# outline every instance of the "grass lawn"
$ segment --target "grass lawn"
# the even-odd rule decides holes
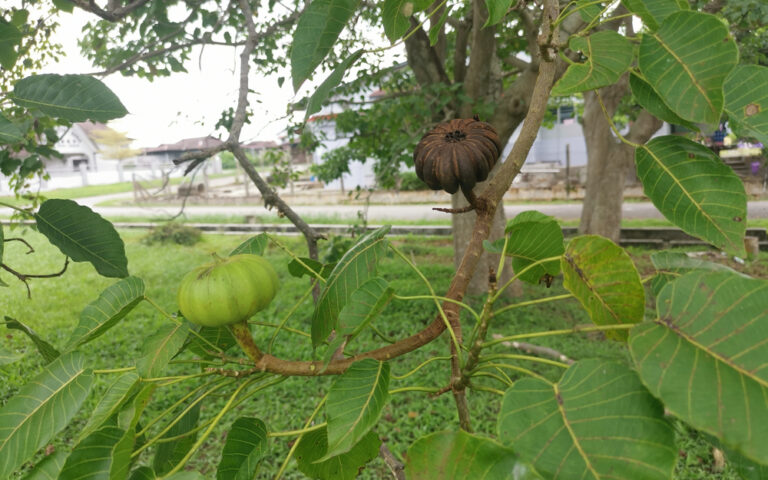
[[[89,264],[75,263],[62,278],[32,280],[32,300],[27,299],[25,287],[3,271],[2,279],[11,285],[0,295],[0,312],[21,321],[57,347],[64,347],[82,309],[115,280],[100,278]],[[331,377],[289,378],[256,398],[248,399],[227,415],[195,456],[191,466],[213,480],[227,429],[240,415],[262,418],[271,432],[300,429],[331,383]],[[142,278],[147,286],[146,294],[168,312],[176,311],[176,288],[181,277],[192,268],[207,261],[212,251],[224,256],[247,237],[228,235],[206,235],[195,247],[142,245],[143,231],[125,231],[120,233],[125,241],[131,274]],[[450,394],[433,398],[421,392],[393,394],[376,431],[400,459],[414,440],[427,432],[457,428],[455,408]],[[81,349],[94,370],[132,366],[146,338],[168,319],[144,302],[116,327]],[[576,300],[571,299],[512,310],[496,318],[490,332],[503,335],[531,331],[567,328],[589,321]],[[420,268],[440,294],[445,291],[453,271],[451,241],[446,237],[401,237],[392,239]],[[17,331],[2,329],[0,349],[25,354],[21,361],[0,367],[0,404],[4,403],[28,379],[43,369],[43,362],[28,339]],[[6,237],[23,236],[37,250],[28,256],[21,242],[6,242],[4,260],[16,270],[32,274],[59,271],[64,258],[42,236],[30,231],[5,231]],[[676,479],[737,479],[728,467],[721,473],[712,472],[713,461],[709,447],[694,432],[675,421],[680,452]],[[436,310],[430,301],[393,301],[374,324],[387,336],[398,338],[416,332],[432,320]],[[281,278],[282,288],[269,308],[255,316],[253,322],[275,324],[284,319],[295,303],[307,290],[308,281],[289,276],[286,266],[290,257],[272,244],[266,253]],[[627,359],[626,349],[597,335],[582,334],[544,338],[537,344],[556,349],[574,359],[593,357]],[[381,262],[379,272],[400,295],[419,295],[428,293],[419,277],[396,257],[390,255]],[[55,449],[70,449],[106,387],[118,376],[114,374],[98,374],[94,390],[72,425],[55,438]],[[500,396],[489,392],[471,391],[468,396],[476,431],[493,437]],[[324,351],[313,352],[307,337],[282,330],[274,343],[273,354],[285,358],[303,360],[322,357]],[[144,424],[203,382],[193,378],[157,390],[142,420]],[[448,344],[446,335],[415,352],[391,361],[392,375],[402,375],[431,357],[446,355]],[[442,387],[448,379],[448,362],[435,361],[418,374],[403,380],[391,379],[390,389],[412,386]],[[288,436],[271,437],[269,451],[258,478],[273,478],[295,438]],[[312,312],[311,300],[305,302],[288,318],[287,326],[307,333]],[[229,387],[206,399],[201,412],[202,421],[212,418],[234,389]],[[195,357],[188,352],[181,355],[168,367],[167,376],[199,372],[201,367],[189,362]],[[548,290],[542,286],[524,286],[523,300],[564,293],[560,279]],[[359,478],[370,479],[390,478],[386,465],[378,458],[367,466]],[[266,349],[275,329],[253,324],[255,341]],[[352,352],[384,344],[378,337],[364,333],[353,345]],[[554,380],[561,372],[560,368],[530,362],[524,366]],[[641,273],[651,271],[647,251],[631,249],[630,254],[637,259]],[[304,244],[296,237],[284,237],[281,241],[302,255]],[[178,409],[148,430],[149,439],[178,413]],[[768,261],[763,256],[747,270],[759,274],[765,272]],[[145,450],[138,458],[139,464],[152,465],[153,449]],[[284,478],[304,478],[292,462]],[[486,377],[477,382],[500,390],[505,387]],[[508,346],[497,345],[496,352],[518,353]],[[471,329],[472,320],[468,314],[464,318],[467,330]],[[468,303],[478,306],[481,298],[470,298]]]

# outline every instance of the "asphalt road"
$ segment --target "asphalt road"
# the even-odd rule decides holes
[[[371,205],[368,209],[368,220],[372,222],[391,220],[409,220],[414,221],[435,219],[448,214],[432,211],[432,205]],[[559,204],[555,203],[546,203],[542,204],[528,204],[504,205],[507,218],[512,218],[520,212],[528,210],[536,210],[548,215],[564,220],[579,219],[582,207],[580,203]],[[157,207],[111,207],[94,206],[95,211],[105,216],[158,217],[176,215],[179,210],[179,206]],[[266,210],[258,206],[186,206],[185,212],[188,216],[205,215],[240,216],[269,214]],[[304,216],[337,216],[341,218],[357,218],[357,212],[364,207],[357,205],[314,205],[293,207],[298,214]],[[650,202],[625,202],[623,206],[623,219],[660,219],[664,218]],[[748,202],[748,219],[768,218],[768,200]]]
[[[135,206],[97,206],[98,203],[115,198],[126,198],[126,193],[78,199],[78,203],[89,206],[102,215],[108,217],[121,217],[160,218],[173,216],[179,213],[180,206],[147,207]],[[372,205],[368,207],[368,221],[375,222],[398,220],[408,220],[413,221],[432,220],[449,215],[431,210],[434,205],[423,205]],[[542,203],[540,204],[508,204],[504,206],[507,218],[512,218],[522,211],[535,210],[562,220],[579,220],[582,207],[581,203]],[[185,207],[185,214],[190,217],[202,215],[220,216],[274,215],[258,205],[240,206],[207,206],[195,205]],[[301,205],[292,207],[301,216],[357,218],[358,211],[364,207],[358,205]],[[625,202],[623,206],[623,219],[660,219],[664,218],[650,202]],[[753,219],[768,218],[768,200],[748,202],[748,218]],[[0,214],[10,215],[10,210],[0,208]]]

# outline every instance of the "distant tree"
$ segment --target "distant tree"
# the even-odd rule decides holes
[[[109,159],[123,160],[134,157],[142,153],[141,149],[130,148],[134,140],[129,138],[125,132],[121,132],[108,128],[92,130],[89,135],[93,141],[97,144],[104,158]]]

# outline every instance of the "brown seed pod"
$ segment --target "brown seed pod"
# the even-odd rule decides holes
[[[456,119],[438,125],[422,137],[414,152],[414,162],[417,176],[433,190],[444,190],[452,194],[460,188],[468,196],[477,183],[486,180],[501,153],[502,147],[496,131],[490,124],[474,119]]]

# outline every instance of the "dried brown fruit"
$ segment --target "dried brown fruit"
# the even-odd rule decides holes
[[[456,119],[438,125],[422,137],[414,152],[415,171],[418,177],[434,190],[442,189],[452,194],[460,188],[468,196],[477,183],[486,180],[490,171],[496,163],[502,149],[497,132],[490,124],[474,119]]]

